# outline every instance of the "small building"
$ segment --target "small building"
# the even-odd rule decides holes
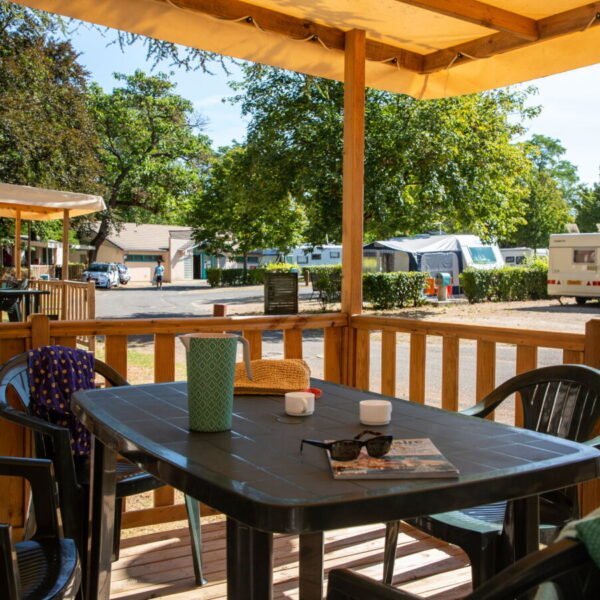
[[[206,267],[217,261],[210,257],[206,257],[192,238],[192,228],[169,225],[124,223],[103,242],[98,251],[97,261],[123,263],[128,267],[132,281],[151,283],[153,276],[153,271],[159,259],[165,268],[165,282],[172,282],[205,278]]]

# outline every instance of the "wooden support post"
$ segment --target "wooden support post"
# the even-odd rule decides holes
[[[362,310],[362,265],[364,174],[365,56],[366,40],[364,30],[350,30],[345,35],[344,104],[343,196],[342,219],[342,311],[349,315],[360,314]],[[349,327],[345,339],[344,355],[345,359],[344,382],[350,385],[355,385],[356,355],[356,331]]]
[[[396,332],[392,331],[382,331],[381,354],[381,393],[385,395],[396,396]]]
[[[225,317],[227,314],[227,305],[225,304],[214,304],[213,307],[213,317]]]
[[[517,347],[516,360],[516,374],[520,374],[528,371],[533,370],[537,367],[538,355],[538,348],[534,346],[518,345]],[[520,394],[517,394],[515,401],[515,425],[519,427],[524,427],[524,414],[522,400]]]
[[[62,241],[63,245],[62,273],[61,279],[64,281],[68,280],[69,252],[69,230],[70,226],[69,219],[69,210],[63,210],[63,237]]]
[[[21,210],[16,210],[15,233],[14,259],[15,271],[15,275],[16,279],[21,279]]]
[[[50,345],[50,340],[49,319],[47,315],[43,314],[34,314],[29,317],[29,321],[31,324],[31,344],[32,348],[38,348],[38,347]]]

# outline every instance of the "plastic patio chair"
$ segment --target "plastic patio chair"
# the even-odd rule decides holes
[[[514,394],[519,392],[523,409],[524,428],[595,446],[600,445],[600,436],[592,439],[600,426],[600,371],[583,365],[557,365],[538,369],[515,376],[498,387],[475,406],[465,410],[462,414],[483,418],[490,414],[505,400]],[[474,589],[513,561],[514,552],[511,543],[512,511],[510,502],[498,502],[477,507],[411,519],[406,521],[433,536],[461,547],[470,558]],[[546,493],[540,496],[540,538],[545,543],[550,543],[565,522],[580,517],[576,486],[568,489]],[[387,523],[384,559],[384,582],[392,583],[399,522]]]
[[[30,414],[30,399],[27,372],[27,352],[14,357],[0,367],[0,417],[28,428],[35,432],[35,447],[38,458],[51,459],[54,466],[59,490],[59,500],[65,533],[69,537],[75,539],[84,563],[86,548],[90,461],[75,460],[72,453],[70,436],[68,428],[55,425]],[[163,486],[162,482],[128,461],[118,460],[117,473],[113,559],[118,560],[123,501],[125,497],[150,491]],[[196,500],[186,495],[185,502],[188,518],[195,579],[198,585],[205,583],[202,572],[201,551],[201,535],[199,505]],[[121,375],[102,361],[95,359],[95,372],[106,379],[111,386],[125,386],[129,384]],[[21,403],[20,410],[10,406],[8,391],[13,389]]]
[[[558,594],[556,598],[575,600],[600,598],[600,570],[590,557],[585,547],[581,542],[564,539],[522,559],[464,597],[467,600],[505,600],[518,597],[522,598],[531,597],[524,595],[532,592],[542,583],[552,582]],[[329,580],[327,600],[421,600],[422,597],[403,591],[344,569],[336,569],[329,572]]]
[[[48,460],[0,457],[0,476],[19,477],[27,479],[31,485],[36,525],[36,533],[31,539],[13,544],[11,537],[11,526],[7,524],[0,524],[0,598],[11,600],[15,599],[26,600],[66,599],[75,598],[81,583],[81,569],[75,541],[62,537],[55,493],[56,487],[52,471],[52,463]]]

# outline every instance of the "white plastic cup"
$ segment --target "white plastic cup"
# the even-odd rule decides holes
[[[391,422],[392,403],[386,400],[371,399],[360,401],[359,405],[360,423],[364,425],[373,426],[387,425]]]
[[[315,397],[313,393],[309,392],[300,391],[296,392],[289,392],[285,394],[285,411],[288,415],[295,416],[308,416],[313,414],[314,410]]]

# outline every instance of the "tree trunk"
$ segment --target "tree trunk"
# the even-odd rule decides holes
[[[247,252],[243,252],[243,280],[246,285],[248,282],[248,259]]]
[[[90,262],[96,261],[99,249],[102,244],[108,236],[109,230],[109,226],[108,217],[104,216],[101,221],[100,226],[96,235],[92,240],[90,244],[94,246],[94,249],[90,253]]]

